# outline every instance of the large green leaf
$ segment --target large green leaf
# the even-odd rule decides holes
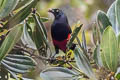
[[[0,48],[0,61],[10,52],[13,47],[19,40],[20,39],[23,32],[23,25],[19,24],[21,25],[17,25],[16,27],[12,28],[8,35],[7,35]]]
[[[97,13],[97,22],[99,26],[101,33],[103,33],[104,29],[107,27],[112,25],[107,16],[105,12],[99,10]]]
[[[48,41],[45,28],[44,28],[43,24],[40,20],[39,16],[38,16],[35,14],[33,14],[34,22],[35,20],[36,25],[34,29],[33,36],[35,38],[33,38],[36,45],[37,49],[40,49],[41,46],[46,46],[50,49],[50,53],[51,51]]]
[[[119,17],[120,13],[120,0],[116,0],[115,8],[116,18],[118,24],[117,28],[119,33],[120,29],[120,15]]]
[[[41,18],[39,14],[37,14],[38,18],[39,21],[43,30],[46,37],[47,37],[47,32],[45,27],[43,23],[44,22],[48,20],[48,18],[42,17]]]
[[[8,20],[8,21],[4,26],[4,28],[9,28],[13,27],[23,21],[31,12],[31,8],[34,8],[37,3],[37,0],[33,0],[32,2],[21,10]]]
[[[76,47],[75,50],[74,49],[76,63],[78,67],[81,71],[81,72],[85,74],[92,80],[96,80],[95,76],[92,70],[92,68],[89,61],[85,55],[80,49],[81,48]]]
[[[16,10],[20,8],[21,9],[25,7],[30,4],[33,0],[23,0],[19,1],[19,2],[15,8],[14,10]]]
[[[1,63],[4,67],[10,71],[17,73],[25,73],[30,71],[27,69],[33,69],[35,67],[35,63],[32,58],[28,57],[30,56],[20,55],[12,54],[8,54],[1,62]]]
[[[20,0],[1,0],[0,3],[0,18],[3,18],[9,15],[10,13],[16,6],[19,1]]]
[[[79,32],[80,31],[82,26],[84,25],[82,23],[80,26],[75,28],[75,29],[71,35],[71,38],[68,43],[67,46],[69,49],[71,47],[73,42],[77,36]]]
[[[95,62],[98,66],[103,66],[100,54],[100,45],[96,45],[96,49],[95,47],[94,52],[93,58]]]
[[[35,49],[36,49],[36,46],[31,37],[32,35],[30,37],[30,35],[28,31],[28,27],[31,28],[28,23],[24,23],[23,34],[21,38],[23,44],[30,48]]]
[[[107,15],[111,23],[114,30],[115,30],[116,34],[118,34],[118,29],[119,31],[118,26],[118,24],[116,18],[116,13],[115,8],[116,0],[110,7],[107,12]]]
[[[116,36],[111,26],[108,26],[105,30],[103,34],[101,43],[100,48],[101,53],[100,53],[102,61],[104,66],[110,70],[115,72],[117,70],[118,60],[118,44]]]
[[[78,74],[74,72],[73,71],[66,68],[60,67],[52,67],[50,68],[49,68],[45,70],[40,73],[40,77],[44,80],[76,80],[75,78],[75,74],[76,75]]]

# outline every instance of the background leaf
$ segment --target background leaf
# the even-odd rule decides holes
[[[23,44],[30,48],[35,49],[37,49],[36,46],[31,37],[32,35],[30,37],[30,35],[28,31],[29,24],[28,23],[24,23],[23,34],[21,38]]]
[[[23,0],[19,1],[19,3],[17,5],[14,10],[16,10],[20,8],[22,9],[23,8],[30,4],[33,0]]]
[[[74,51],[76,63],[79,69],[85,74],[92,80],[96,80],[95,76],[92,70],[92,68],[89,61],[85,55],[81,50],[79,50],[81,49],[76,47]]]
[[[22,74],[30,71],[29,70],[29,69],[33,69],[35,66],[35,61],[33,61],[33,59],[28,56],[15,54],[8,54],[1,62],[2,65],[8,70],[14,73],[22,73]]]
[[[112,25],[110,21],[109,20],[109,19],[106,14],[107,13],[102,12],[104,11],[99,10],[97,13],[97,21],[99,28],[102,34],[104,30],[106,27],[107,27]]]
[[[98,66],[103,66],[103,65],[100,54],[100,45],[96,45],[96,49],[95,47],[94,52],[93,58]]]
[[[73,42],[77,36],[79,32],[80,31],[82,26],[84,25],[82,24],[78,27],[76,27],[71,35],[71,37],[67,45],[68,49],[69,48],[71,47]]]
[[[71,70],[67,69],[68,68],[58,67],[53,67],[49,68],[41,72],[40,77],[45,80],[75,80],[77,79],[73,79],[75,78],[75,74],[76,76],[77,74]]]
[[[116,0],[110,7],[107,12],[107,15],[111,23],[114,30],[115,30],[116,34],[118,34],[118,24],[116,20],[116,13],[115,8]]]
[[[2,44],[0,48],[0,61],[11,51],[13,47],[20,39],[23,32],[23,25],[20,24],[18,25],[12,29],[6,37]]]
[[[103,34],[101,43],[100,48],[101,53],[100,53],[103,64],[105,67],[114,72],[117,70],[118,62],[118,44],[116,36],[111,26],[110,26],[106,28]]]
[[[115,8],[116,18],[118,25],[116,27],[118,28],[115,30],[119,30],[118,31],[117,35],[119,33],[120,29],[120,15],[119,17],[120,11],[120,0],[116,0]]]
[[[7,0],[1,0],[0,3],[1,4],[0,9],[0,18],[3,18],[9,15],[11,13],[9,12],[13,12],[12,11],[16,6],[18,4],[19,0],[9,0],[11,1]]]
[[[23,21],[31,12],[31,8],[34,8],[37,3],[37,0],[33,0],[29,5],[25,7],[21,10],[8,20],[8,21],[4,26],[4,28],[9,28],[13,27]]]

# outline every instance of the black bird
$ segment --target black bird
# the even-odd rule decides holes
[[[50,9],[49,12],[53,14],[55,18],[52,24],[51,29],[51,34],[53,42],[55,48],[56,54],[59,53],[59,49],[63,51],[65,54],[67,47],[66,47],[68,40],[69,42],[69,40],[71,36],[72,31],[68,22],[67,16],[64,14],[62,10],[58,9]],[[75,46],[76,45],[73,45],[73,49]]]

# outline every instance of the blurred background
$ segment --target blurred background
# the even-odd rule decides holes
[[[88,48],[90,45],[90,47],[93,46],[92,41],[91,35],[92,27],[96,19],[96,15],[98,10],[103,10],[105,12],[107,11],[109,7],[113,2],[115,0],[40,0],[36,7],[36,8],[40,14],[42,16],[40,17],[45,17],[49,18],[49,21],[44,23],[44,24],[46,27],[48,34],[48,38],[50,42],[51,40],[50,32],[51,26],[51,24],[54,18],[54,16],[52,14],[48,13],[48,10],[51,8],[58,8],[62,10],[63,10],[63,12],[67,15],[69,23],[72,29],[74,29],[75,24],[76,24],[79,20],[81,24],[83,24],[82,30],[85,30]],[[38,60],[40,64],[38,64],[37,69],[34,73],[28,75],[33,75],[30,77],[34,77],[35,78],[39,73],[41,71],[45,68],[45,65],[42,63],[43,62]],[[78,36],[81,37],[81,36],[82,35]],[[51,44],[52,46],[52,41]]]

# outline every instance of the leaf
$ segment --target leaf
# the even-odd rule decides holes
[[[97,22],[99,26],[101,33],[103,33],[104,29],[109,26],[113,26],[112,25],[107,16],[105,12],[104,14],[104,12],[99,10],[97,13]]]
[[[101,38],[101,36],[100,31],[96,25],[96,23],[93,27],[92,34],[93,42],[95,45],[100,44]]]
[[[117,37],[118,43],[118,47],[120,52],[120,32]]]
[[[68,68],[58,67],[53,67],[49,68],[45,70],[44,70],[40,73],[40,77],[44,80],[77,80],[73,78],[75,78],[75,74],[76,76],[77,74],[71,70],[67,69]]]
[[[43,23],[44,22],[48,21],[48,18],[44,17],[40,17],[40,19]]]
[[[95,47],[94,52],[93,58],[98,66],[103,66],[103,65],[100,54],[100,45],[96,45],[96,49]]]
[[[6,56],[1,62],[1,63],[4,67],[10,71],[14,72],[15,73],[23,73],[30,72],[27,70],[32,69],[35,67],[35,61],[33,61],[33,59],[28,56],[22,55],[10,54]]]
[[[82,35],[82,46],[85,51],[86,53],[87,51],[87,47],[86,43],[85,32],[83,30]]]
[[[18,25],[12,29],[6,37],[2,44],[0,48],[0,61],[11,51],[13,47],[20,39],[23,32],[23,25],[19,24],[21,25]]]
[[[1,0],[0,3],[1,1],[0,6],[0,17],[1,19],[9,15],[11,13],[9,12],[13,12],[12,11],[16,6],[19,1],[20,0],[10,0],[12,1],[6,0]]]
[[[89,61],[85,55],[81,50],[79,50],[81,49],[76,47],[74,51],[75,55],[75,60],[78,67],[81,71],[85,74],[92,80],[96,80],[95,76],[92,70],[92,68]]]
[[[15,8],[14,10],[21,8],[23,8],[30,4],[33,0],[21,0],[23,1],[19,1],[19,2]]]
[[[36,25],[34,29],[33,36],[35,38],[33,38],[37,48],[39,50],[41,46],[48,47],[50,51],[50,53],[52,53],[49,43],[47,37],[47,35],[45,27],[44,27],[42,22],[40,20],[36,14],[32,14],[33,17],[35,21]],[[51,54],[49,55],[51,56]]]
[[[115,74],[115,78],[117,78],[117,80],[119,80],[120,78],[120,67],[118,67],[117,72]]]
[[[30,37],[30,35],[27,28],[29,27],[30,28],[29,24],[27,23],[25,23],[24,26],[23,30],[23,34],[21,38],[23,44],[30,48],[35,49],[36,49],[36,46],[31,37],[32,35]]]
[[[37,14],[38,18],[39,21],[43,30],[46,37],[47,37],[47,32],[45,27],[42,22],[44,22],[48,20],[48,18],[42,17],[41,18],[39,14]]]
[[[118,64],[118,44],[116,36],[111,26],[108,26],[105,30],[103,34],[101,43],[100,48],[101,53],[100,54],[103,64],[105,67],[114,72],[116,72]]]
[[[116,0],[115,9],[116,16],[117,24],[119,24],[115,27],[117,27],[116,31],[118,28],[118,32],[117,35],[120,31],[120,15],[119,17],[120,11],[120,0]]]
[[[44,43],[46,40],[46,35],[45,37],[43,30],[42,32],[41,28],[42,30],[40,22],[38,20],[37,16],[33,14],[33,17],[35,21],[36,25],[34,28],[33,35],[33,39],[38,50],[41,46],[42,46],[44,45],[45,47]],[[38,36],[39,36],[39,37],[38,38]]]
[[[116,18],[116,14],[115,7],[116,2],[117,1],[113,2],[109,9],[108,8],[107,15],[111,23],[114,30],[117,35],[119,31],[118,26],[119,28],[118,23]]]
[[[21,10],[8,20],[8,21],[4,26],[4,28],[9,28],[13,27],[23,21],[31,12],[31,8],[34,8],[37,3],[37,0],[33,0],[29,5],[25,7]]]
[[[75,29],[71,35],[71,38],[68,43],[67,46],[69,49],[71,47],[73,42],[77,36],[79,32],[80,31],[82,26],[84,25],[82,23],[80,26],[75,28]]]
[[[116,75],[117,80],[120,80],[120,73]]]

